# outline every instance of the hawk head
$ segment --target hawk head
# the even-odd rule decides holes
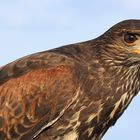
[[[122,65],[122,64],[126,66],[130,66],[138,64],[139,66],[140,62],[140,20],[126,20],[117,24],[111,28],[100,37],[97,40],[99,39],[102,44],[102,48],[103,54],[102,53],[103,58],[112,64]]]

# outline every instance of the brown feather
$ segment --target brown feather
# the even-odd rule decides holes
[[[136,35],[140,35],[140,20],[128,20],[120,23],[114,26],[104,34],[95,39],[88,41],[65,46],[51,50],[30,55],[15,61],[0,68],[0,140],[48,140],[100,140],[103,136],[110,126],[114,125],[117,120],[128,106],[132,99],[138,92],[140,88],[140,59],[139,54],[134,53],[133,48],[140,48],[140,46],[135,45],[127,46],[123,39],[124,33],[131,32]]]
[[[2,124],[0,128],[0,131],[3,132],[3,135],[6,135],[7,139],[20,138],[25,137],[23,138],[31,139],[34,135],[35,131],[38,131],[43,125],[47,125],[51,121],[58,117],[61,111],[67,107],[71,102],[76,93],[76,86],[73,80],[73,72],[69,66],[63,65],[59,65],[50,69],[44,68],[34,69],[25,74],[21,76],[16,78],[12,78],[0,86],[0,98],[1,102],[0,119],[2,120]]]

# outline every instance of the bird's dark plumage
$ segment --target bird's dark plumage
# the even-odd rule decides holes
[[[103,136],[110,126],[114,125],[117,120],[122,114],[133,98],[138,92],[140,88],[140,20],[126,20],[114,26],[98,38],[88,41],[80,43],[69,45],[51,50],[30,55],[15,61],[0,68],[0,140],[60,140],[100,140]]]

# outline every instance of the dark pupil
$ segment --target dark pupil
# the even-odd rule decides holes
[[[137,38],[136,37],[135,35],[131,34],[126,34],[124,39],[126,39],[124,40],[128,43],[131,43],[135,42]]]
[[[133,35],[128,35],[128,40],[130,41],[134,41],[135,39]]]

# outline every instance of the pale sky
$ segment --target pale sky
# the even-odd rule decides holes
[[[100,35],[108,29],[113,25],[120,21],[127,19],[140,19],[140,1],[138,0],[101,0],[0,0],[0,61],[0,65],[4,65],[16,59],[35,52],[42,51],[61,46],[67,44],[74,43],[87,40],[92,39]],[[106,134],[103,138],[103,140],[140,140],[140,95],[138,95],[132,102],[121,118],[117,122]]]

